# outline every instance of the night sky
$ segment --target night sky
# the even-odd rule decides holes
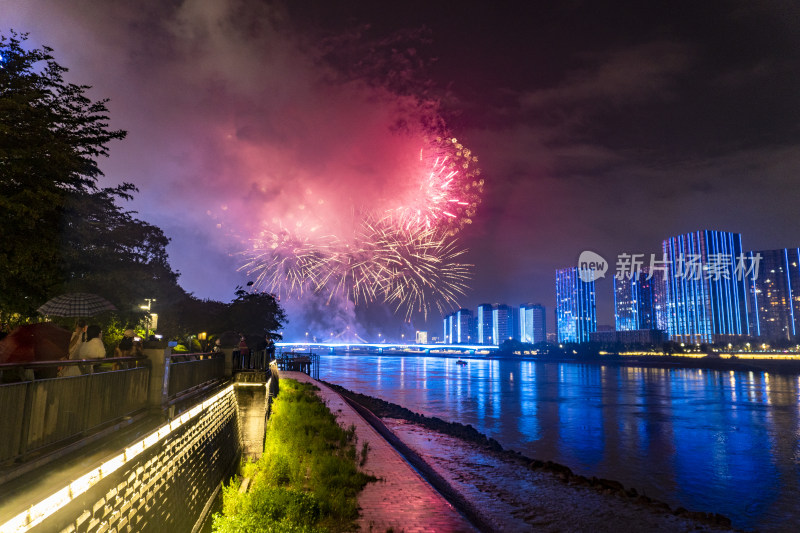
[[[68,80],[93,86],[92,98],[110,98],[112,127],[128,130],[128,139],[110,145],[111,157],[102,163],[104,186],[130,180],[141,190],[129,206],[172,238],[169,257],[185,288],[200,297],[230,300],[235,286],[246,281],[236,254],[261,219],[285,220],[301,206],[328,215],[352,210],[354,201],[378,204],[403,191],[404,155],[418,145],[414,119],[434,108],[454,136],[477,155],[487,185],[475,220],[458,235],[476,276],[461,304],[542,302],[547,308],[552,332],[555,269],[575,265],[581,250],[594,250],[613,263],[618,253],[658,253],[663,238],[699,229],[741,232],[745,250],[800,246],[797,211],[800,187],[800,5],[796,1],[515,2],[513,7],[477,2],[331,2],[292,0],[286,4],[251,1],[78,1],[0,0],[3,30],[30,31],[30,44],[53,46],[57,60],[70,69]],[[336,319],[316,324],[321,328],[362,322],[366,334],[380,330],[399,337],[402,320],[373,310],[322,309]],[[613,324],[612,283],[610,279],[597,282],[599,324]],[[306,319],[289,304],[291,326],[302,331]],[[435,312],[427,327],[439,335],[441,320]],[[418,316],[404,331],[426,327]],[[409,135],[395,133],[401,120]]]

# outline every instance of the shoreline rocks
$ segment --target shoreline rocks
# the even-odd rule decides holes
[[[391,402],[354,392],[334,384],[325,382],[329,386],[343,396],[367,409],[380,419],[396,419],[403,420],[435,432],[471,443],[507,461],[513,462],[532,471],[547,472],[568,486],[589,488],[605,495],[611,495],[649,509],[723,529],[731,529],[731,519],[718,513],[688,510],[682,507],[672,508],[669,504],[651,498],[631,487],[626,488],[620,481],[594,477],[589,478],[576,474],[567,466],[551,461],[544,461],[529,458],[516,451],[504,449],[496,440],[481,433],[472,426],[443,420],[437,417],[428,417]]]

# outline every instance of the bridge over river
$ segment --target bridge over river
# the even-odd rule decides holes
[[[277,379],[270,379],[277,364],[266,365],[267,354],[262,352],[245,359],[232,349],[212,354],[172,354],[169,348],[145,349],[143,358],[100,359],[101,369],[96,360],[73,363],[84,367],[82,376],[36,379],[0,384],[0,404],[4,412],[0,420],[0,532],[47,531],[81,532],[124,531],[199,531],[221,485],[235,472],[242,455],[257,458],[263,449],[264,428],[271,398],[277,390]],[[28,375],[44,373],[48,364],[30,364],[23,368],[0,365],[5,380],[21,371]]]
[[[360,353],[401,355],[405,354],[412,355],[430,354],[443,355],[451,354],[455,355],[464,354],[474,355],[479,354],[487,355],[497,352],[499,345],[445,344],[382,343],[357,343],[335,342],[278,342],[275,347],[284,352],[309,351],[326,352],[331,354],[347,352],[351,354]]]

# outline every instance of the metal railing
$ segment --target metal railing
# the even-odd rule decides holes
[[[307,374],[315,379],[319,379],[319,355],[312,352],[282,352],[277,355],[276,360],[279,370],[294,371],[299,371]]]
[[[243,350],[233,350],[233,370],[238,371],[247,370],[264,371],[268,370],[269,364],[274,355],[274,351],[266,350]]]
[[[223,353],[199,353],[197,354],[173,354],[168,359],[168,379],[167,396],[171,399],[191,389],[212,381],[224,378],[225,365]]]
[[[111,358],[102,360],[42,362],[19,365],[3,365],[3,372],[15,367],[42,370],[78,364],[124,365],[130,367],[122,370],[111,370],[76,376],[34,380],[0,385],[0,404],[4,412],[0,419],[0,463],[17,459],[36,451],[85,435],[97,428],[121,419],[147,407],[150,369],[139,365],[142,359],[130,358]]]

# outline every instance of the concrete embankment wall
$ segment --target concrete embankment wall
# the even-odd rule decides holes
[[[190,532],[222,481],[226,480],[235,472],[241,453],[241,438],[237,413],[238,407],[234,386],[230,385],[210,398],[179,415],[143,439],[131,444],[117,456],[72,483],[43,506],[59,509],[31,529],[37,532],[102,532],[107,531],[130,532]],[[36,519],[40,510],[30,510],[29,520]]]

